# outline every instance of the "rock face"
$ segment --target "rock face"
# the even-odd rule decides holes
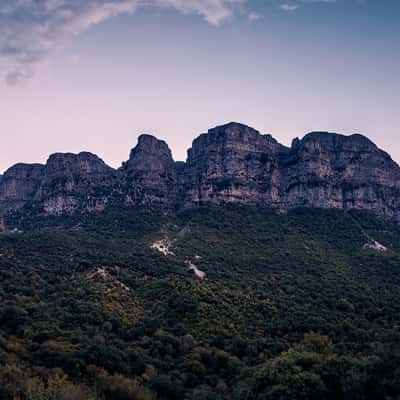
[[[3,176],[0,183],[0,208],[5,209],[17,209],[35,200],[45,168],[43,165],[37,164],[27,165],[29,164],[16,164],[7,171]]]
[[[76,155],[69,153],[64,154],[58,153],[53,155],[48,159],[42,179],[38,195],[43,203],[44,211],[48,214],[59,214],[72,212],[79,208],[90,210],[99,210],[104,209],[108,201],[111,192],[113,169],[107,166],[100,158],[93,154],[87,152],[83,152]]]
[[[145,204],[159,205],[165,207],[173,207],[177,201],[177,169],[170,150],[166,143],[157,139],[150,135],[141,135],[138,140],[138,145],[131,152],[129,160],[125,162],[120,170],[121,181],[123,182],[126,196],[126,203],[147,205]]]
[[[400,168],[389,156],[364,136],[360,135],[345,136],[331,133],[315,132],[307,135],[300,141],[294,141],[289,156],[282,164],[283,180],[283,207],[287,208],[300,207],[359,209],[369,210],[384,215],[399,218],[400,214]]]
[[[290,148],[283,146],[269,135],[263,135],[248,126],[236,123],[231,123],[210,130],[196,139],[188,153],[187,162],[174,162],[168,144],[149,135],[141,135],[128,160],[117,170],[112,169],[96,156],[90,153],[52,155],[46,165],[35,165],[18,164],[7,171],[0,179],[0,212],[4,213],[24,208],[34,207],[44,214],[59,214],[83,211],[103,210],[108,204],[133,205],[151,205],[169,209],[200,206],[206,204],[220,205],[234,203],[280,208],[311,207],[370,210],[380,215],[400,220],[400,168],[387,154],[362,135],[347,136],[324,132],[313,132],[301,139],[295,139]]]
[[[80,208],[88,210],[103,209],[107,203],[113,170],[96,156],[90,153],[71,154],[55,154],[50,157],[46,165],[35,164],[31,165],[18,164],[6,171],[0,184],[0,210],[17,210],[26,206],[42,209],[44,213],[52,215],[72,212]]]
[[[192,148],[188,152],[185,185],[185,205],[195,205],[209,203],[220,204],[234,202],[275,206],[281,204],[279,186],[281,179],[279,165],[280,157],[288,153],[289,149],[285,148],[269,135],[262,135],[257,131],[247,126],[235,123],[232,123],[212,129],[194,140]]]

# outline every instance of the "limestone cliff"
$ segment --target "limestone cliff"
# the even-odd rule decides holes
[[[124,187],[125,202],[129,204],[148,204],[172,207],[177,203],[177,170],[170,150],[167,144],[163,141],[157,139],[150,135],[141,135],[138,140],[138,144],[131,152],[129,160],[125,162],[120,170],[120,179]]]
[[[375,144],[362,135],[347,136],[336,134],[320,132],[314,132],[305,136],[303,140],[294,142],[289,156],[282,166],[283,176],[284,207],[291,208],[300,206],[326,208],[360,209],[369,210],[382,214],[399,218],[400,206],[400,169],[388,154],[377,148]]]
[[[168,144],[149,135],[141,135],[128,160],[117,170],[112,169],[96,156],[90,153],[51,155],[46,165],[18,164],[8,170],[0,180],[0,213],[33,207],[44,214],[58,214],[85,211],[102,210],[109,204],[117,203],[122,206],[137,205],[149,205],[172,209],[197,206],[208,204],[219,205],[235,203],[287,209],[298,207],[311,207],[370,210],[380,215],[400,220],[400,168],[389,156],[363,135],[346,136],[327,132],[313,132],[301,139],[295,139],[290,148],[282,145],[269,135],[264,135],[244,124],[230,123],[210,130],[194,140],[186,162],[174,162]]]
[[[0,182],[0,209],[4,210],[13,209],[17,209],[35,200],[41,181],[45,166],[38,164],[16,164],[5,172]]]
[[[279,159],[290,151],[281,145],[269,135],[261,135],[258,131],[241,124],[231,123],[213,129],[194,140],[192,148],[188,152],[188,158],[185,173],[185,205],[192,205],[208,203],[220,204],[234,202],[275,206],[281,203],[279,190],[281,179],[281,172],[279,166]]]

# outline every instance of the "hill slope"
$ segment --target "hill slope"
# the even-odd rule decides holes
[[[400,227],[363,212],[345,212],[336,210],[298,209],[287,212],[247,207],[229,206],[224,208],[201,208],[175,213],[146,208],[110,208],[100,214],[7,220],[8,228],[0,236],[0,398],[125,399],[308,399],[315,398],[340,399],[395,398],[400,392],[397,366],[400,359]]]

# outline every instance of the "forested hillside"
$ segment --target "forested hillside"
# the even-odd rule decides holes
[[[40,218],[15,215],[4,221],[0,241],[0,399],[43,400],[133,400],[166,399],[208,400],[372,399],[399,399],[400,392],[400,226],[363,212],[345,212],[337,210],[298,209],[289,212],[236,206],[221,208],[200,208],[176,213],[147,208],[107,209],[103,212],[65,217]]]

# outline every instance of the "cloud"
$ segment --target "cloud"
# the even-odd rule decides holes
[[[247,14],[248,21],[253,22],[258,21],[264,18],[265,17],[261,14],[257,12],[253,11],[252,11]]]
[[[335,0],[300,0],[304,3],[334,3],[337,1]]]
[[[156,0],[156,4],[169,7],[172,7],[185,14],[195,13],[203,16],[206,21],[214,25],[219,25],[224,20],[232,16],[236,7],[247,2],[247,0]]]
[[[243,4],[248,0],[0,0],[0,75],[4,77],[8,83],[13,85],[22,83],[31,77],[39,67],[45,64],[52,52],[71,38],[106,20],[121,14],[133,14],[139,6],[144,5],[173,8],[184,14],[198,14],[211,24],[218,25],[223,21],[231,17],[239,6]]]
[[[282,10],[290,12],[293,11],[297,10],[299,7],[298,5],[294,4],[284,4],[280,5],[280,7]]]
[[[337,0],[297,0],[297,4],[296,2],[290,4],[286,3],[280,5],[280,8],[285,11],[291,12],[297,10],[300,6],[302,4],[307,4],[326,3],[336,3]],[[358,1],[365,1],[363,0],[355,0]]]

